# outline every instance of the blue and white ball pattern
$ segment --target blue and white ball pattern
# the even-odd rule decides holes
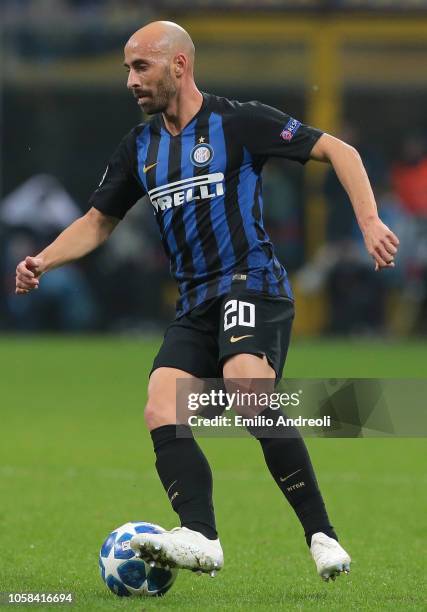
[[[107,538],[102,545],[99,556],[99,566],[102,579],[112,592],[121,597],[126,597],[135,595],[150,596],[162,596],[172,587],[177,575],[177,569],[166,570],[161,568],[152,568],[141,559],[136,557],[130,546],[130,540],[134,535],[142,533],[160,533],[165,530],[157,525],[145,522],[129,522],[114,530]]]

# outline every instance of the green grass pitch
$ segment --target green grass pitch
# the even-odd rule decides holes
[[[0,591],[33,592],[74,592],[74,610],[288,610],[425,610],[425,517],[426,501],[425,439],[311,439],[307,440],[332,520],[344,545],[353,557],[352,573],[328,584],[318,578],[297,520],[267,473],[257,442],[249,439],[200,439],[214,471],[214,493],[218,523],[226,559],[225,569],[214,579],[181,571],[172,590],[163,599],[118,599],[105,588],[98,574],[97,557],[100,544],[112,529],[130,520],[151,520],[171,529],[177,522],[155,473],[151,443],[144,428],[142,412],[145,398],[147,375],[159,340],[110,338],[4,338],[0,340],[1,383],[0,506]],[[297,377],[338,376],[425,377],[426,344],[408,343],[293,341],[284,374]]]

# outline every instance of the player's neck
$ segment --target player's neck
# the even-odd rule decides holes
[[[190,123],[193,118],[199,111],[203,103],[203,96],[194,83],[193,86],[185,91],[180,91],[176,97],[165,112],[162,113],[165,126],[169,133],[174,136],[180,134],[185,127]]]

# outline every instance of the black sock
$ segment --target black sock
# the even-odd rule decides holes
[[[157,459],[156,466],[160,478],[174,510],[180,517],[181,525],[201,533],[209,539],[217,539],[217,535],[212,498],[212,474],[206,458],[191,433],[191,429],[184,425],[165,425],[150,431]],[[177,437],[178,432],[186,437]]]
[[[252,427],[248,429],[260,442],[268,468],[274,479],[297,515],[303,527],[307,543],[310,547],[312,535],[317,532],[323,532],[328,536],[338,540],[337,536],[329,520],[306,446],[298,430],[294,427],[278,426],[274,426],[275,437],[264,437],[269,434],[264,427]],[[260,414],[267,418],[271,418],[276,422],[278,417],[284,413],[268,408]],[[279,427],[282,428],[283,437],[279,437]]]

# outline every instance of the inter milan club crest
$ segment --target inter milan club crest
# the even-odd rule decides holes
[[[203,142],[198,144],[192,149],[190,157],[192,162],[195,166],[202,167],[209,164],[212,160],[214,156],[214,151],[211,145]]]

